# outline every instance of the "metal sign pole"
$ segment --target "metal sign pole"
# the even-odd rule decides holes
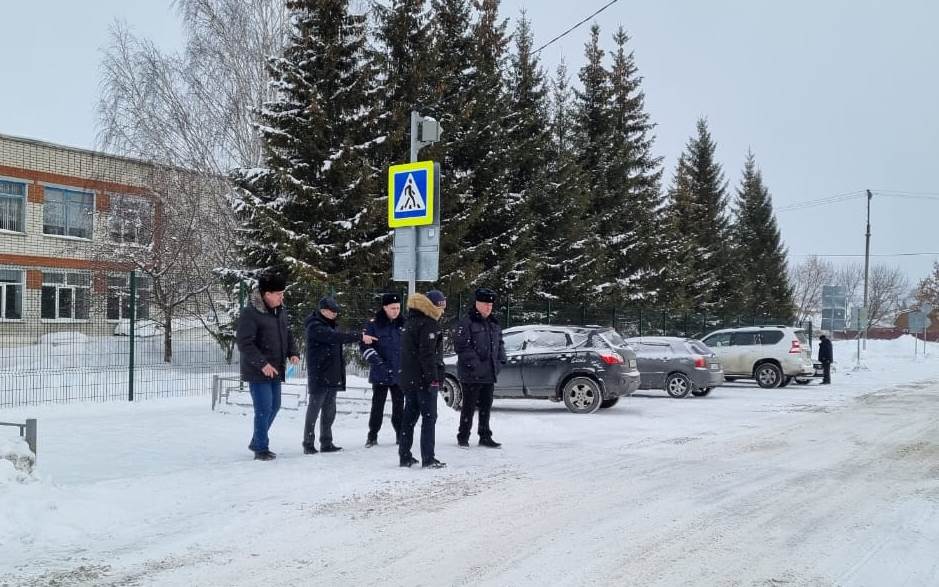
[[[417,226],[414,226],[402,228],[410,233],[410,241],[415,244],[412,250],[414,257],[411,263],[411,268],[408,274],[408,298],[416,293],[416,281],[417,259],[418,255],[416,243],[417,243]],[[413,163],[418,161],[418,152],[420,147],[418,141],[418,130],[420,119],[420,114],[416,111],[411,111],[410,120],[410,149],[409,162]]]

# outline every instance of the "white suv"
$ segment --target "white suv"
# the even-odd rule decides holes
[[[717,330],[701,340],[719,356],[727,381],[733,381],[737,379],[755,379],[761,388],[773,388],[788,385],[794,378],[810,377],[814,375],[814,368],[808,338],[804,330],[785,326],[762,326]]]

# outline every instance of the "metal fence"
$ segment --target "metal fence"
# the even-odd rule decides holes
[[[172,319],[168,319],[146,280],[125,275],[119,280],[125,287],[90,287],[87,295],[69,289],[72,320],[45,320],[40,307],[32,315],[27,302],[22,320],[0,322],[0,407],[83,401],[130,401],[149,398],[210,395],[214,376],[238,377],[238,354],[233,338],[238,312],[247,299],[248,285],[225,287],[174,309]],[[504,328],[528,323],[611,326],[626,336],[672,335],[697,337],[722,327],[784,323],[770,316],[735,316],[602,304],[565,303],[556,301],[506,298],[498,301],[495,312]],[[343,307],[339,320],[342,327],[358,329],[378,310],[381,291],[349,291],[326,285],[303,290],[309,293],[291,301],[292,328],[302,349],[303,345],[302,323],[306,313],[315,311],[318,295],[334,295]],[[474,303],[468,292],[450,292],[442,329],[446,334]],[[367,372],[354,345],[345,348],[350,373],[363,375]],[[65,304],[61,297],[33,304]],[[86,308],[77,309],[77,302],[84,295]],[[306,373],[302,362],[298,376]]]

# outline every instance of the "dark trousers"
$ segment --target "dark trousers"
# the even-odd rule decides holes
[[[373,393],[369,423],[369,429],[368,438],[373,440],[377,439],[378,433],[383,423],[384,407],[388,393],[390,391],[392,406],[391,424],[395,432],[396,440],[400,434],[404,411],[404,395],[398,385],[394,385],[372,384]]]
[[[419,416],[421,420],[421,432],[420,443],[422,464],[428,464],[435,459],[435,425],[437,417],[437,388],[416,390],[410,389],[404,391],[404,413],[403,422],[399,439],[399,456],[404,457],[411,456],[411,448],[413,443],[414,429]]]
[[[460,422],[457,438],[461,441],[468,441],[473,425],[474,411],[478,410],[478,434],[480,438],[492,438],[492,433],[490,426],[490,414],[493,398],[494,384],[462,383],[462,398]]]
[[[249,445],[249,450],[256,452],[263,452],[269,450],[269,438],[268,434],[271,426],[281,405],[281,381],[275,381],[259,383],[249,382],[249,389],[252,399],[254,411],[254,429],[253,436]]]
[[[331,427],[335,419],[336,411],[336,398],[337,390],[333,389],[319,390],[314,393],[310,393],[306,414],[303,442],[304,448],[315,448],[315,425],[318,417],[320,417],[320,446],[329,446],[333,444]]]
[[[823,371],[823,383],[827,384],[831,383],[830,371],[831,365],[831,361],[822,361]]]

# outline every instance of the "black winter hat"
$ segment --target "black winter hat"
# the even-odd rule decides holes
[[[319,300],[319,309],[327,309],[332,311],[336,313],[340,313],[340,306],[338,302],[333,297],[329,296],[325,296]]]
[[[388,293],[383,293],[381,299],[381,306],[383,307],[388,305],[397,303],[401,303],[401,298],[399,294],[390,292]]]
[[[277,273],[264,273],[258,277],[258,288],[260,293],[271,292],[280,292],[286,290],[287,281],[285,276]]]
[[[479,302],[490,303],[495,303],[496,299],[496,292],[490,289],[486,288],[478,288],[475,292],[475,300]]]
[[[437,306],[446,301],[445,295],[439,290],[434,289],[427,292],[426,297],[433,303]]]

